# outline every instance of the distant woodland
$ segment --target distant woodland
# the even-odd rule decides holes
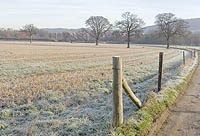
[[[39,41],[46,41],[65,42],[93,42],[96,40],[95,39],[82,29],[80,29],[76,32],[50,32],[40,29],[38,29],[36,34],[34,35],[33,39]],[[156,31],[151,31],[144,33],[142,36],[138,37],[131,38],[131,43],[134,44],[166,44],[164,40],[159,35]],[[175,37],[171,40],[171,44],[186,45],[200,45],[200,33],[195,33],[189,32],[186,36],[182,37]],[[24,33],[19,30],[7,29],[0,29],[0,39],[3,40],[29,40],[29,37]],[[105,34],[100,40],[101,43],[126,43],[126,37],[124,37],[118,32],[111,30]]]
[[[128,40],[132,44],[167,44],[166,38],[160,35],[159,28],[158,30],[159,25],[155,25],[151,26],[143,27],[143,23],[142,19],[136,17],[138,15],[134,15],[128,12],[121,16],[127,18],[134,20],[133,25],[139,26],[137,30],[130,29],[130,33],[126,33],[127,27],[123,28],[124,24],[128,24],[132,22],[123,22],[126,20],[121,20],[115,25],[110,24],[106,18],[99,16],[94,16],[89,18],[86,22],[86,26],[90,26],[89,27],[77,29],[51,28],[39,29],[32,24],[26,25],[20,30],[8,29],[0,28],[0,40],[30,40],[39,41],[67,42],[72,42],[70,43],[79,42],[83,42],[87,43],[94,42],[98,40],[99,43],[113,43],[118,44],[127,43]],[[177,24],[181,27],[181,24],[179,23],[176,24],[176,30],[180,32],[179,34],[170,37],[170,44],[179,45],[187,45],[200,46],[200,19],[196,19],[189,19],[183,20],[188,26],[188,30],[184,32],[184,37],[181,33],[183,28],[178,29]],[[99,31],[99,33],[90,28],[96,28],[92,22],[96,21],[96,23],[102,22],[102,19],[105,23],[99,25],[106,26],[104,32]],[[171,14],[171,20],[175,19],[178,20],[174,14],[168,13],[166,15],[161,13],[161,17],[170,16]],[[131,34],[134,36],[126,37]],[[138,21],[140,23],[134,23]],[[173,23],[169,28],[173,26]],[[167,25],[163,27],[168,27]],[[120,29],[115,29],[117,27]],[[89,32],[94,32],[93,34]],[[170,29],[173,31],[174,29]]]

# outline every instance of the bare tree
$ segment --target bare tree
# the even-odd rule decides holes
[[[101,16],[92,16],[87,20],[86,21],[86,26],[88,26],[89,31],[88,31],[90,35],[94,38],[95,38],[96,42],[96,45],[98,45],[98,42],[100,38],[101,37],[109,30],[110,30],[112,26],[108,20],[108,19]]]
[[[122,14],[122,19],[121,21],[117,21],[116,26],[120,31],[122,33],[126,35],[127,37],[127,44],[128,44],[127,48],[130,48],[130,38],[133,36],[140,36],[142,33],[142,26],[145,24],[143,20],[137,17],[138,16],[130,13],[130,12],[126,12]]]
[[[82,41],[87,42],[89,41],[89,34],[87,29],[83,28],[81,28],[79,32],[77,32],[78,39]]]
[[[112,36],[114,41],[123,42],[124,41],[126,36],[124,34],[117,30],[115,30],[112,32]]]
[[[24,26],[22,30],[22,32],[24,32],[29,36],[30,40],[30,45],[32,43],[32,39],[33,35],[37,33],[37,28],[32,24],[28,24]]]
[[[159,33],[166,38],[167,45],[167,49],[169,49],[170,43],[171,38],[178,35],[179,36],[184,35],[187,31],[187,27],[188,27],[185,21],[181,19],[176,18],[174,14],[172,13],[161,13],[163,14],[159,14],[155,17],[156,19],[155,24],[158,25],[159,29]]]
[[[64,41],[65,42],[70,41],[70,38],[71,36],[69,32],[63,32],[62,34],[64,35],[62,36]]]
[[[70,41],[72,44],[75,40],[76,42],[78,38],[78,36],[76,32],[70,32]]]

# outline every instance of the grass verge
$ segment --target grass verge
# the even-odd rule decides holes
[[[151,93],[148,97],[147,101],[143,107],[139,110],[131,117],[125,121],[125,123],[121,126],[115,129],[112,134],[116,136],[142,136],[148,133],[148,132],[152,126],[154,121],[166,110],[166,108],[170,106],[175,103],[176,99],[179,95],[180,93],[183,89],[189,82],[197,66],[197,64],[195,64],[191,70],[189,72],[182,82],[181,82],[175,87],[174,88],[161,90],[161,92],[157,93]]]

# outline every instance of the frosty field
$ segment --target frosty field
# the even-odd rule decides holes
[[[71,43],[41,42],[34,42],[31,46],[26,42],[22,42],[0,41],[0,135],[6,135],[27,136],[25,135],[60,136],[95,135],[99,136],[112,135],[110,131],[111,127],[112,113],[112,56],[121,56],[123,59],[123,73],[130,86],[136,95],[144,102],[151,91],[157,92],[158,56],[159,52],[164,52],[164,87],[172,79],[179,75],[183,69],[182,60],[182,51],[175,49],[167,49],[159,47],[141,46],[133,46],[128,50],[125,45],[118,45],[104,44],[97,46],[93,44],[84,43]],[[123,101],[124,105],[124,113],[125,119],[132,115],[138,109],[124,93]],[[191,62],[190,53],[186,52],[187,61],[185,67],[189,66]]]

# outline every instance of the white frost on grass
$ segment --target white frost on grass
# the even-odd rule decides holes
[[[11,113],[8,117],[0,119],[8,124],[8,127],[0,131],[0,135],[6,134],[7,135],[27,135],[28,131],[33,135],[40,135],[75,136],[79,135],[100,136],[111,135],[110,131],[112,116],[112,85],[111,87],[112,79],[105,79],[92,81],[87,91],[78,92],[70,96],[64,93],[62,94],[49,90],[39,95],[40,99],[36,102],[27,105],[12,107],[6,107]],[[152,91],[156,92],[157,86],[158,60],[158,53],[148,53],[148,55],[135,58],[135,55],[131,56],[123,57],[124,63],[123,68],[124,74],[131,88],[142,101],[144,101],[148,94]],[[28,63],[25,65],[17,65],[18,71],[9,73],[7,75],[20,75],[27,67],[27,71],[32,68],[31,74],[38,71],[49,71],[51,72],[77,68],[94,67],[98,65],[103,66],[111,65],[111,60],[105,57],[103,60],[95,62],[80,62],[73,64],[65,64],[57,65],[57,63]],[[169,54],[165,56],[164,65],[164,83],[166,86],[171,85],[170,79],[176,80],[184,76],[178,74],[183,72],[187,73],[191,66],[186,66],[183,70],[179,69],[182,64],[182,51],[171,51]],[[123,93],[124,115],[125,119],[133,114],[138,109],[132,102],[125,93]],[[16,65],[11,64],[9,65],[4,65],[0,68],[4,69],[8,67],[15,69]],[[141,59],[147,59],[150,61],[138,63]],[[106,73],[107,74],[112,74],[112,69]],[[154,59],[148,59],[149,54]],[[189,58],[189,53],[186,52],[187,58]]]
[[[195,57],[195,59],[188,65],[184,67],[181,71],[182,72],[179,72],[177,76],[176,76],[172,79],[168,79],[168,80],[165,84],[165,86],[172,88],[173,88],[182,82],[183,82],[184,79],[188,74],[194,67],[194,66],[198,64],[198,57],[199,56]]]

